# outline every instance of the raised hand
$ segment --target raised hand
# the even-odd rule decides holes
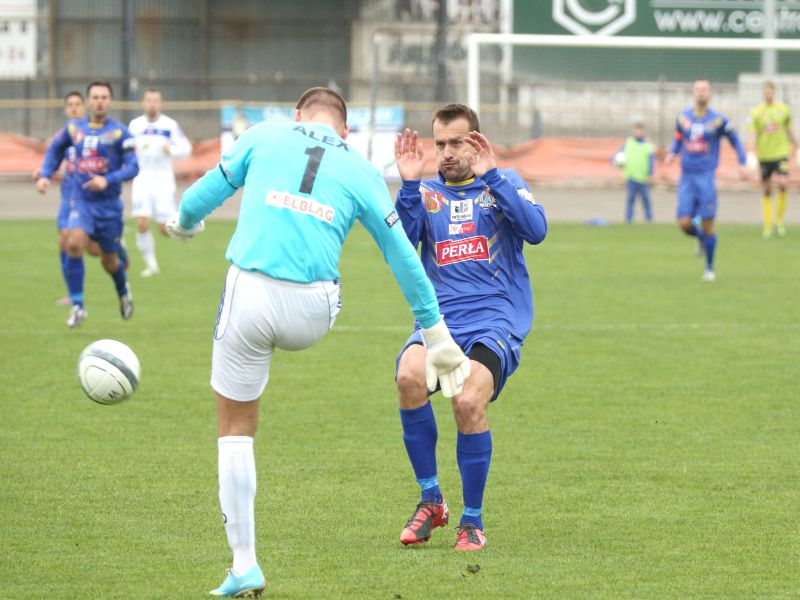
[[[472,131],[463,139],[475,150],[475,154],[467,154],[466,158],[475,176],[481,177],[490,170],[497,167],[496,157],[493,149],[487,138],[481,133],[476,131]]]
[[[395,142],[395,156],[398,170],[402,179],[408,181],[416,181],[421,180],[423,174],[424,168],[423,147],[417,131],[412,131],[407,128],[403,132],[397,134]]]

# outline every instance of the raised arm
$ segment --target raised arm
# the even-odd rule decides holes
[[[482,179],[488,186],[499,207],[505,215],[515,233],[530,244],[538,244],[545,238],[547,231],[547,224],[543,207],[536,204],[527,185],[516,174],[501,174],[498,169],[494,152],[487,138],[476,130],[466,136],[465,140],[475,151],[475,156],[469,159],[474,174]]]
[[[412,133],[410,129],[405,129],[404,133],[398,133],[395,142],[395,155],[398,171],[403,181],[397,196],[395,206],[405,232],[412,245],[416,247],[420,242],[424,228],[424,209],[421,196],[420,184],[424,166],[423,149],[417,130]]]

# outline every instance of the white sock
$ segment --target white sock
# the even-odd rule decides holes
[[[136,232],[136,244],[147,266],[152,270],[158,270],[158,265],[155,253],[155,241],[152,233],[148,230],[147,232],[143,233]]]
[[[233,552],[233,571],[238,576],[242,576],[253,566],[257,564],[255,552],[255,540],[254,503],[256,491],[256,475],[253,448],[253,438],[248,436],[225,436],[218,439],[219,496],[229,545]]]

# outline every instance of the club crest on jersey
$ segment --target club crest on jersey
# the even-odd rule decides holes
[[[423,189],[422,194],[426,212],[431,213],[437,213],[441,211],[443,203],[443,194],[429,190]]]
[[[449,234],[451,235],[466,234],[475,232],[476,226],[475,222],[469,222],[465,223],[449,224]]]
[[[453,200],[450,204],[450,220],[456,222],[471,221],[473,217],[473,202],[470,200]]]
[[[97,149],[99,144],[99,140],[98,136],[94,135],[88,135],[84,137],[83,146],[84,151]]]
[[[479,196],[475,198],[474,203],[482,209],[492,209],[497,208],[496,201],[490,193],[488,187],[483,190]]]
[[[121,135],[121,130],[116,130],[114,131],[109,131],[102,133],[99,137],[99,143],[106,145],[112,145],[117,137]]]
[[[489,260],[488,239],[484,236],[475,236],[458,240],[448,240],[436,243],[437,263],[441,266],[466,261],[472,261]]]
[[[336,210],[332,207],[321,203],[312,198],[307,198],[291,194],[287,192],[278,192],[273,190],[269,190],[266,199],[266,205],[285,209],[302,214],[307,215],[328,223],[332,223]]]

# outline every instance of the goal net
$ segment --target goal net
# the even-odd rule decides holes
[[[745,132],[748,111],[761,101],[761,86],[766,79],[776,84],[776,99],[795,107],[800,107],[800,66],[800,40],[770,39],[654,37],[579,35],[480,34],[467,36],[467,97],[469,105],[479,110],[483,120],[496,126],[500,137],[507,143],[543,136],[619,136],[628,131],[634,120],[644,122],[652,139],[662,146],[669,142],[676,113],[691,104],[691,83],[697,79],[709,79],[713,85],[712,106],[730,118],[740,132]],[[778,73],[768,76],[760,74],[762,57],[764,51],[774,52]],[[504,62],[485,60],[504,55]],[[498,68],[502,64],[514,66]]]

